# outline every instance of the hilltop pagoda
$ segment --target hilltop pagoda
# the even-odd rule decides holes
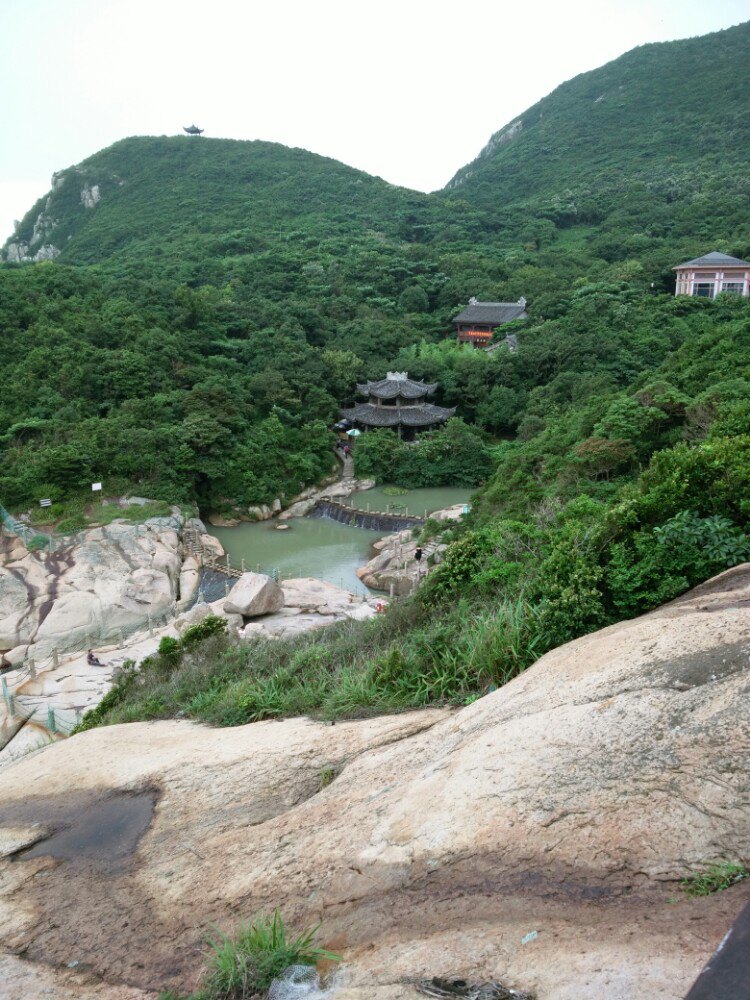
[[[385,427],[397,430],[399,436],[409,439],[417,432],[431,429],[443,423],[455,414],[455,408],[439,407],[427,401],[426,397],[433,394],[437,388],[437,383],[431,384],[409,379],[407,372],[388,372],[386,378],[357,385],[358,392],[367,398],[367,402],[358,403],[354,407],[340,411],[343,418],[364,430]]]

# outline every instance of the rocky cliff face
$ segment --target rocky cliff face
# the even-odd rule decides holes
[[[81,168],[74,167],[52,174],[50,193],[35,205],[20,223],[16,223],[16,232],[0,250],[0,261],[11,263],[37,262],[55,259],[59,256],[67,238],[66,231],[70,228],[71,212],[86,210],[92,210],[98,205],[102,197],[102,183],[93,181]],[[116,178],[106,178],[111,183],[122,183]]]
[[[750,894],[747,882],[705,899],[687,900],[676,880],[710,860],[750,856],[750,723],[746,709],[750,685],[750,566],[724,575],[651,615],[604,630],[555,650],[504,688],[460,711],[436,710],[332,726],[301,719],[214,731],[182,720],[97,729],[45,749],[6,769],[0,797],[0,910],[0,947],[12,972],[15,954],[22,953],[24,982],[11,998],[41,999],[56,967],[61,996],[121,998],[123,983],[137,991],[195,984],[201,960],[201,939],[212,922],[229,931],[241,918],[277,906],[296,927],[320,922],[323,943],[344,956],[334,1000],[417,1000],[412,981],[434,975],[498,980],[536,993],[540,1000],[681,998]],[[87,979],[69,995],[72,961],[87,969]],[[124,819],[127,837],[101,819],[109,812]],[[40,962],[38,982],[28,974]]]
[[[84,646],[88,634],[92,645],[154,615],[166,610],[173,602],[190,597],[198,584],[198,567],[186,555],[181,542],[182,518],[176,515],[166,518],[154,518],[140,525],[116,521],[106,527],[88,530],[79,543],[52,553],[30,553],[18,538],[0,533],[0,655],[5,663],[15,665],[29,655],[39,658],[49,656],[53,648],[63,651]]]

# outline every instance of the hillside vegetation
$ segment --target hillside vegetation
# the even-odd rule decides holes
[[[208,647],[166,652],[138,675],[127,676],[96,718],[110,720],[186,713],[226,724],[296,711],[353,714],[447,699],[465,700],[505,680],[554,644],[671,598],[708,575],[747,557],[750,387],[750,307],[747,301],[674,299],[671,266],[712,249],[750,256],[747,60],[750,24],[702,38],[642,48],[563,85],[509,127],[442,192],[428,196],[398,188],[316,155],[271,144],[180,138],[129,138],[58,175],[52,192],[24,218],[14,243],[16,256],[55,246],[55,261],[0,266],[0,323],[3,329],[0,500],[17,511],[44,495],[71,505],[92,480],[166,501],[197,501],[203,510],[284,500],[332,468],[330,424],[358,381],[394,368],[441,383],[437,403],[457,407],[458,421],[409,453],[381,433],[364,441],[361,462],[381,478],[460,477],[480,487],[470,521],[444,537],[452,547],[419,596],[373,624],[347,626],[314,638],[244,649],[214,635]],[[518,336],[517,352],[461,349],[448,334],[451,314],[470,297],[529,301],[530,320],[503,329]]]
[[[702,37],[642,46],[600,68],[569,80],[493,136],[478,158],[460,170],[447,186],[451,195],[488,210],[500,235],[511,234],[537,246],[557,245],[566,250],[585,240],[589,255],[610,261],[630,259],[655,269],[693,256],[689,247],[727,242],[748,248],[747,208],[750,191],[746,152],[750,139],[746,66],[750,57],[750,23]]]

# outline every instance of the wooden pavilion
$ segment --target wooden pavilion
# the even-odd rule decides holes
[[[401,437],[411,439],[417,432],[431,429],[443,423],[455,414],[455,408],[444,408],[428,402],[426,398],[436,391],[438,383],[430,384],[409,379],[407,372],[388,372],[386,378],[357,385],[358,393],[367,397],[367,401],[340,411],[343,418],[358,428],[364,430],[381,427],[395,429]]]

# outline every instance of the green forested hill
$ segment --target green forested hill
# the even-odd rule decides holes
[[[330,424],[358,381],[394,368],[441,383],[436,401],[456,408],[460,419],[421,445],[398,447],[387,430],[357,439],[360,468],[412,484],[452,477],[479,485],[469,520],[451,529],[428,521],[421,541],[440,533],[449,548],[416,597],[371,623],[351,623],[312,637],[251,647],[214,643],[199,663],[174,649],[120,682],[91,723],[184,713],[226,724],[291,713],[355,714],[443,700],[464,700],[506,680],[555,644],[668,599],[750,554],[750,302],[725,295],[714,301],[673,297],[672,265],[715,249],[750,257],[750,192],[748,173],[748,24],[701,39],[645,47],[565,84],[496,136],[488,149],[443,192],[425,195],[400,189],[333,161],[277,145],[179,137],[127,139],[56,176],[51,193],[26,216],[0,267],[0,500],[14,511],[32,508],[41,496],[57,501],[44,515],[79,524],[91,480],[165,501],[197,501],[202,511],[284,500],[332,468]],[[470,298],[528,300],[529,319],[503,329],[517,335],[517,350],[476,351],[455,345],[450,315]]]
[[[750,22],[703,37],[639,47],[602,67],[568,81],[495,134],[477,159],[460,170],[446,188],[450,194],[489,211],[499,230],[522,235],[537,245],[550,245],[565,231],[581,226],[593,255],[609,260],[651,257],[666,260],[660,250],[684,249],[719,242],[741,250],[750,246],[747,219],[750,178],[746,156],[750,145],[750,91],[747,68],[750,63]]]
[[[117,267],[141,265],[157,257],[162,268],[179,278],[209,279],[216,276],[208,262],[261,253],[276,245],[312,238],[318,241],[373,237],[411,242],[433,212],[433,202],[428,196],[398,188],[338,162],[303,150],[262,142],[181,137],[135,137],[121,141],[55,176],[53,190],[29,211],[13,240],[30,245],[32,253],[46,242],[61,251],[60,260],[78,264],[107,263]],[[96,187],[98,202],[87,208],[82,199]]]

